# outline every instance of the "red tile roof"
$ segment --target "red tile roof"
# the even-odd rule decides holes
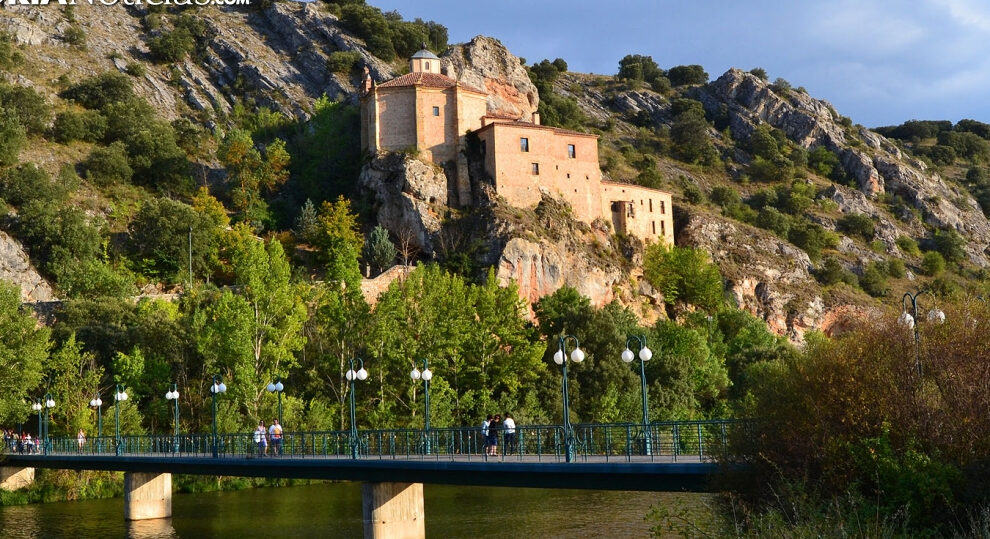
[[[447,88],[459,85],[463,89],[480,93],[486,93],[481,90],[464,84],[460,84],[452,78],[440,74],[424,72],[412,72],[382,83],[378,84],[378,88],[402,87],[419,85],[434,88]]]

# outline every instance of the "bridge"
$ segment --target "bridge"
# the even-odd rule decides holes
[[[425,537],[424,484],[649,491],[709,491],[709,477],[718,470],[717,458],[725,452],[729,431],[741,424],[730,420],[653,422],[645,428],[637,424],[574,425],[570,434],[560,425],[517,427],[515,439],[499,438],[498,456],[489,456],[479,428],[403,429],[285,433],[280,442],[261,449],[254,434],[186,434],[94,437],[81,442],[74,438],[52,438],[40,441],[37,448],[9,448],[0,465],[0,481],[24,485],[35,468],[125,471],[125,518],[132,520],[171,517],[171,473],[181,474],[358,481],[363,483],[365,537]]]

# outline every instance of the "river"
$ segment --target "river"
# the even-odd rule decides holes
[[[127,537],[136,538],[278,537],[360,538],[363,534],[360,483],[328,483],[284,488],[261,488],[237,491],[173,495],[173,518],[129,523],[123,521],[123,499],[96,500],[6,507],[0,507],[0,537],[6,538],[70,537],[74,539]],[[654,504],[683,510],[704,521],[707,496],[699,494],[502,488],[425,485],[426,528],[428,537],[502,539],[531,538],[649,537],[652,524],[645,518]]]

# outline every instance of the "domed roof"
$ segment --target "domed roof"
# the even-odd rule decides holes
[[[411,59],[431,59],[440,60],[437,56],[426,48],[425,44],[423,44],[423,48],[412,55]]]

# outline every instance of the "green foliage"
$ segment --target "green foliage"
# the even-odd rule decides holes
[[[15,112],[0,108],[0,167],[13,165],[18,162],[20,152],[27,141],[25,129],[21,125]]]
[[[928,157],[935,166],[947,166],[953,164],[957,157],[956,151],[953,147],[939,144],[934,146],[926,147],[919,147],[914,150],[916,154]]]
[[[990,161],[990,143],[975,133],[967,132],[943,131],[938,133],[937,138],[939,145],[947,146],[952,148],[956,154],[974,163],[985,163]]]
[[[564,70],[559,67],[566,67],[566,63],[561,57],[551,62],[545,59],[529,68],[528,73],[531,80],[537,88],[540,98],[538,110],[541,116],[541,122],[546,125],[576,129],[580,128],[587,121],[573,97],[564,97],[554,92],[553,83]]]
[[[871,262],[864,270],[862,275],[859,279],[859,283],[863,290],[872,296],[877,297],[881,297],[885,296],[889,293],[890,289],[887,283],[886,269],[881,264],[876,262]]]
[[[291,161],[293,184],[298,188],[300,200],[307,198],[316,201],[331,200],[340,195],[351,196],[356,186],[354,179],[358,176],[361,166],[359,108],[352,105],[332,101],[324,96],[314,102],[314,112],[306,128],[290,140],[289,153],[295,158]]]
[[[619,60],[619,70],[617,76],[622,79],[638,81],[644,81],[651,84],[655,81],[664,77],[664,72],[650,56],[636,55],[628,55]]]
[[[770,86],[773,91],[779,95],[786,96],[791,92],[792,88],[791,84],[786,80],[778,76]]]
[[[753,180],[763,182],[780,182],[785,181],[791,178],[793,174],[793,163],[781,154],[777,158],[770,160],[760,157],[755,157],[748,169],[749,175]]]
[[[934,237],[935,250],[939,252],[948,263],[961,264],[966,258],[965,246],[967,241],[954,229],[943,229],[935,232]]]
[[[764,207],[758,214],[756,220],[756,225],[762,228],[769,230],[783,239],[787,239],[790,228],[790,219],[775,208],[771,207]]]
[[[685,200],[689,203],[697,205],[703,203],[705,199],[704,193],[697,186],[692,184],[685,187],[683,192]]]
[[[9,70],[23,62],[23,55],[17,50],[16,43],[12,35],[7,32],[0,32],[0,68]]]
[[[269,219],[267,204],[263,198],[264,191],[270,191],[288,179],[289,154],[286,150],[284,141],[277,139],[265,149],[264,153],[256,148],[250,133],[242,129],[236,129],[225,137],[217,153],[217,157],[227,170],[227,180],[231,187],[231,196],[234,207],[240,214],[241,220],[248,223],[255,229],[260,230]]]
[[[674,151],[677,157],[686,162],[693,163],[700,162],[707,165],[712,165],[717,162],[718,157],[708,133],[709,126],[704,115],[704,110],[700,102],[688,99],[679,99],[673,103],[672,111],[674,116],[670,132],[671,139],[674,144]]]
[[[360,282],[361,276],[358,260],[364,241],[360,233],[356,215],[352,213],[349,201],[341,196],[333,203],[327,201],[323,203],[318,216],[319,230],[313,243],[320,248],[327,267],[327,280],[345,284],[346,289],[356,293],[360,293]]]
[[[843,266],[838,260],[830,256],[825,258],[821,268],[816,273],[816,277],[823,285],[833,285],[839,283],[845,283],[853,287],[859,287],[859,281],[857,276]]]
[[[178,280],[183,277],[188,278],[189,257],[191,248],[193,272],[201,274],[210,271],[218,255],[220,240],[218,223],[208,216],[183,203],[165,198],[154,198],[144,203],[128,227],[128,247],[133,259],[140,262],[144,274],[164,280]]]
[[[921,253],[917,242],[911,237],[902,235],[897,238],[896,243],[899,248],[906,254],[914,256],[920,256]]]
[[[760,67],[750,69],[749,73],[764,81],[768,81],[768,76],[766,70]]]
[[[97,111],[91,110],[86,110],[81,112],[65,111],[56,115],[51,131],[53,137],[57,142],[65,144],[77,140],[89,142],[96,142],[104,139],[107,129],[107,119]]]
[[[76,24],[72,24],[63,31],[62,38],[65,42],[77,48],[85,50],[86,46],[86,34],[82,27]]]
[[[887,137],[907,141],[914,142],[937,137],[940,132],[951,130],[953,126],[950,121],[928,121],[910,120],[898,126],[891,126],[881,127],[874,129],[878,133]]]
[[[3,281],[0,285],[0,386],[5,388],[0,394],[0,423],[13,425],[28,420],[29,409],[25,404],[29,397],[33,396],[42,378],[43,366],[48,354],[50,330],[36,321],[30,313],[21,309],[21,294],[19,286]]]
[[[837,223],[839,229],[850,235],[856,235],[868,242],[873,239],[875,231],[875,225],[873,219],[868,215],[856,213],[847,213],[840,218]]]
[[[792,243],[806,252],[812,261],[817,261],[821,256],[823,249],[836,246],[837,239],[822,227],[815,223],[802,219],[791,223],[787,238]]]
[[[673,87],[691,85],[704,84],[708,82],[708,75],[700,65],[682,65],[673,67],[667,71],[666,75]]]
[[[886,272],[890,277],[897,278],[904,278],[906,275],[906,267],[904,262],[899,259],[891,259],[886,262]]]
[[[348,74],[358,68],[362,60],[360,54],[355,51],[336,51],[328,55],[327,64],[327,68],[332,72]]]
[[[311,243],[315,241],[320,231],[320,228],[317,211],[311,199],[307,199],[295,221],[295,232],[303,241]]]
[[[712,263],[704,252],[697,249],[657,244],[648,246],[644,255],[644,276],[652,285],[663,293],[665,302],[672,304],[678,300],[709,311],[716,310],[723,302],[723,287],[722,278],[716,265]]]
[[[125,145],[121,142],[117,141],[106,147],[98,147],[93,150],[83,164],[86,179],[99,186],[105,187],[113,184],[124,183],[129,183],[134,172],[129,163]]]
[[[21,86],[11,86],[0,84],[0,108],[16,115],[19,122],[28,134],[37,135],[44,133],[51,117],[50,108],[43,97],[32,88]]]
[[[921,272],[930,276],[936,276],[946,269],[946,262],[942,254],[936,251],[929,251],[924,254],[921,264]]]
[[[19,206],[33,200],[60,202],[66,198],[70,189],[64,183],[53,181],[47,173],[32,163],[28,163],[15,168],[11,168],[0,174],[0,185],[2,185],[2,196],[4,200],[11,204]]]
[[[739,192],[735,189],[729,186],[718,186],[713,187],[709,195],[709,199],[714,203],[724,208],[741,203],[741,198]]]
[[[128,77],[116,72],[107,72],[83,80],[60,93],[60,97],[71,100],[88,109],[104,109],[110,104],[129,100],[134,97],[132,84]]]
[[[136,62],[129,62],[125,68],[125,72],[130,75],[139,78],[144,77],[147,72],[147,68],[143,63],[134,61]]]
[[[365,40],[370,52],[382,59],[388,61],[394,59],[397,55],[406,58],[421,48],[424,43],[435,52],[441,52],[447,48],[448,33],[446,27],[433,21],[424,21],[418,18],[413,21],[404,21],[397,12],[382,13],[381,9],[358,2],[336,2],[340,7],[340,20],[343,26]]]
[[[808,166],[814,171],[820,175],[829,178],[835,179],[837,174],[841,172],[840,162],[837,155],[823,146],[817,146],[808,153]]]
[[[389,238],[388,230],[378,224],[368,237],[363,247],[362,254],[362,258],[375,269],[380,272],[391,266],[397,255],[397,250],[395,246]]]

